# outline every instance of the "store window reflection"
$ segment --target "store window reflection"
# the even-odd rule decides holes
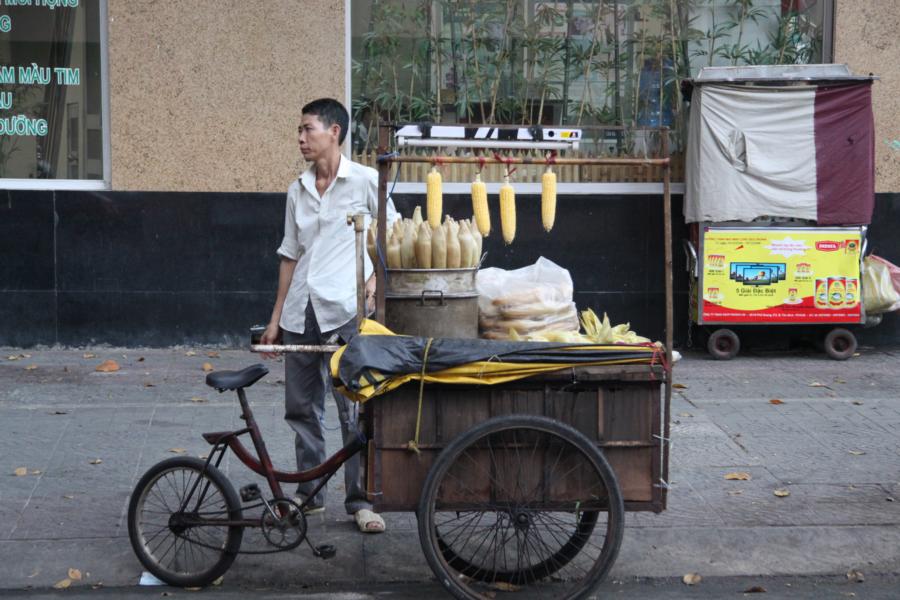
[[[0,7],[0,17],[9,25],[0,32],[0,173],[0,177],[8,179],[50,179],[103,180],[103,154],[101,56],[101,1],[83,0],[79,2],[58,2],[52,7],[35,2],[31,5]]]

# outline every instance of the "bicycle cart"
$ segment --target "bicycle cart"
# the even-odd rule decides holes
[[[644,357],[609,362],[551,363],[540,374],[484,385],[425,382],[425,361],[433,340],[427,341],[419,385],[403,384],[362,404],[359,434],[321,465],[303,473],[275,470],[244,391],[268,372],[263,365],[208,374],[206,383],[219,391],[236,390],[246,428],[202,435],[213,447],[205,460],[186,457],[171,458],[152,467],[138,483],[130,501],[128,519],[130,540],[140,562],[159,579],[176,586],[208,586],[225,572],[239,554],[245,528],[259,528],[271,551],[291,550],[307,542],[316,557],[331,558],[337,551],[331,545],[312,545],[302,504],[286,496],[280,484],[319,480],[312,498],[349,457],[361,452],[370,499],[379,511],[415,511],[423,554],[440,583],[456,598],[585,598],[600,584],[616,559],[623,536],[625,510],[662,512],[666,506],[671,385],[671,233],[669,224],[668,159],[652,159],[665,170],[666,348],[630,346]],[[268,491],[249,484],[237,492],[218,468],[229,449],[249,468],[266,479]],[[363,292],[363,217],[347,216],[355,230],[357,245],[357,289]],[[336,352],[337,346],[254,346],[260,352]],[[384,315],[384,267],[379,265],[378,314]],[[382,168],[379,214],[385,215],[387,168]],[[255,453],[243,445],[240,438],[249,434]],[[359,314],[366,314],[362,292],[358,298]],[[383,246],[384,220],[379,219],[379,235]],[[628,352],[630,347],[618,346],[612,353]],[[403,157],[385,158],[384,166]],[[581,159],[604,165],[604,159]]]

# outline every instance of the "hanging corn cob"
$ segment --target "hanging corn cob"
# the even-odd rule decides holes
[[[479,172],[476,177],[471,186],[471,192],[474,218],[477,225],[478,229],[482,236],[488,236],[491,228],[489,210],[487,196],[486,185],[482,180]]]
[[[541,205],[542,221],[545,231],[550,232],[554,224],[556,211],[556,192],[557,182],[556,175],[548,164],[548,166],[542,177],[542,200]]]
[[[504,182],[500,189],[500,201],[501,223],[502,236],[506,244],[511,244],[515,236],[516,230],[516,220],[515,193],[509,179],[509,175],[504,176]]]
[[[440,226],[442,215],[442,178],[440,172],[434,166],[427,176],[426,180],[427,202],[427,218],[428,222],[432,228]]]

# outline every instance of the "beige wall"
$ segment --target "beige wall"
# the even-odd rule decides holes
[[[112,181],[113,190],[212,191],[224,192],[285,191],[301,166],[295,138],[301,105],[321,95],[345,99],[344,0],[266,0],[260,3],[237,0],[155,0],[109,0],[109,44]]]
[[[835,63],[848,63],[853,73],[864,75],[871,72],[882,79],[873,85],[873,98],[876,132],[876,192],[900,192],[900,40],[900,3],[896,0],[836,0],[835,45]]]

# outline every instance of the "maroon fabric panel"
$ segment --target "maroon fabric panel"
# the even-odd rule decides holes
[[[874,205],[874,120],[871,103],[871,82],[858,84],[818,88],[816,93],[814,119],[816,151],[818,225],[853,225],[870,223]]]

